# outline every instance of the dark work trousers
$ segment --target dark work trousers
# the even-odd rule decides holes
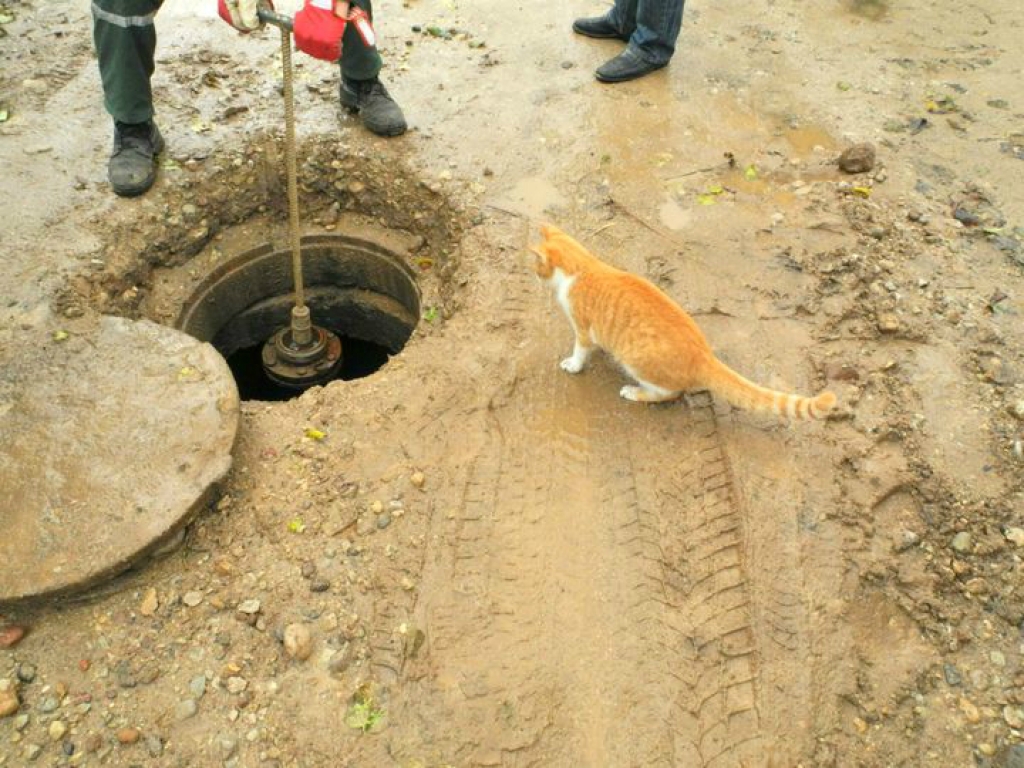
[[[629,36],[628,47],[632,49],[646,61],[654,65],[665,65],[671,59],[680,30],[685,0],[615,0],[614,6],[605,17],[625,36]]]
[[[340,61],[340,66],[343,77],[349,80],[370,80],[377,77],[382,67],[382,60],[376,47],[365,45],[354,24],[349,23],[342,38],[342,53]],[[372,18],[372,11],[371,0],[352,0],[351,5],[360,7]]]
[[[93,0],[94,40],[103,87],[105,107],[116,122],[141,123],[151,120],[154,113],[150,81],[154,68],[154,56],[156,41],[154,18],[164,0]]]

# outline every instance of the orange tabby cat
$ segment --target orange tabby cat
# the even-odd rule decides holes
[[[694,320],[676,303],[647,280],[604,264],[568,235],[553,226],[543,226],[543,243],[530,249],[536,256],[534,268],[539,277],[552,287],[576,334],[573,355],[561,361],[561,367],[572,374],[580,372],[595,346],[606,350],[639,385],[621,388],[620,396],[637,402],[659,402],[673,399],[692,389],[709,389],[737,407],[765,411],[794,418],[823,418],[836,403],[836,397],[831,391],[807,398],[766,389],[748,381],[718,360]]]

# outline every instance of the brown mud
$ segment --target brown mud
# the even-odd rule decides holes
[[[288,403],[243,402],[234,464],[217,501],[197,517],[178,548],[79,602],[6,611],[4,621],[30,628],[24,640],[0,654],[0,675],[17,681],[19,712],[0,719],[0,765],[485,766],[1018,766],[1024,721],[1024,525],[1022,269],[1020,14],[1016,4],[841,2],[810,6],[785,0],[749,20],[734,6],[687,7],[680,53],[667,70],[632,85],[601,87],[590,74],[616,47],[571,36],[571,19],[596,8],[503,5],[418,2],[379,10],[389,85],[414,127],[406,138],[378,141],[337,110],[334,68],[303,60],[299,72],[300,177],[306,233],[385,229],[401,242],[421,281],[423,318],[404,350],[374,376],[317,388]],[[2,50],[0,145],[5,159],[2,335],[41,325],[73,331],[97,312],[171,323],[196,282],[223,257],[284,235],[275,32],[239,38],[192,2],[169,3],[159,17],[158,116],[169,145],[156,187],[141,200],[114,200],[103,185],[108,136],[88,41],[87,10],[56,1],[52,25],[39,22],[40,5],[14,4]],[[693,314],[724,361],[763,385],[807,394],[832,387],[841,407],[829,421],[791,426],[731,409],[699,392],[675,404],[646,407],[620,400],[621,373],[601,357],[576,378],[557,368],[572,342],[561,312],[523,265],[539,221],[553,221],[611,261],[654,280]],[[872,171],[849,177],[834,162],[845,147],[870,140],[879,156]],[[287,626],[308,628],[313,650],[300,662],[282,645]]]

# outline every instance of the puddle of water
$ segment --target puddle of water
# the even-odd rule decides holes
[[[813,154],[817,146],[825,150],[832,150],[836,148],[836,142],[829,133],[822,128],[815,126],[801,126],[796,128],[787,129],[783,135],[798,156],[805,157]]]
[[[501,200],[502,206],[534,219],[541,219],[549,209],[565,204],[565,198],[550,181],[541,177],[526,177],[517,182],[507,196]]]
[[[862,17],[872,21],[878,21],[886,17],[889,12],[889,4],[888,0],[847,0],[845,4],[848,11],[854,15]]]
[[[687,228],[691,223],[693,216],[692,210],[683,209],[675,200],[669,199],[663,203],[659,209],[659,220],[669,229],[678,231]]]

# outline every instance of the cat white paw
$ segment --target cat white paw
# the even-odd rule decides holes
[[[627,385],[621,388],[619,393],[622,398],[636,402],[640,402],[642,389],[640,387]]]
[[[583,362],[578,360],[574,357],[567,357],[560,362],[560,367],[564,370],[572,374],[579,373],[583,368]]]

